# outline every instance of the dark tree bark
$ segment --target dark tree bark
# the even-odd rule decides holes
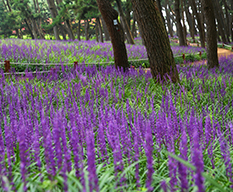
[[[144,39],[142,35],[143,34],[142,30],[141,25],[138,24],[138,22],[137,15],[135,13],[136,20],[137,18],[137,23],[139,31],[140,36],[142,40],[142,45],[145,45],[145,43]]]
[[[226,22],[225,27],[226,25],[227,36],[230,43],[230,40],[229,39],[231,30],[230,17],[229,11],[230,9],[226,1],[227,0],[223,0],[223,2],[225,9],[225,14]]]
[[[196,29],[195,26],[195,20],[193,12],[191,16],[192,16],[192,35],[193,33],[192,39],[195,44],[195,34],[196,34],[198,33],[194,30]]]
[[[171,37],[173,37],[173,28],[171,24],[171,20],[169,8],[168,9],[169,5],[169,0],[166,0],[166,4],[165,8],[166,14],[166,19],[167,23],[168,31]]]
[[[44,36],[41,28],[40,21],[39,22],[40,18],[37,18],[35,22],[36,27],[38,30],[38,32],[40,39],[44,39]],[[40,14],[40,10],[38,0],[37,1],[37,2],[34,0],[33,1],[35,12],[36,13],[38,13],[39,12]]]
[[[123,29],[121,25],[118,20],[118,14],[116,10],[112,8],[111,4],[110,4],[109,0],[97,0],[98,7],[106,24],[110,35],[114,53],[115,66],[116,68],[120,68],[123,67],[124,71],[128,69],[129,67],[128,59],[127,54],[126,47],[124,42],[124,38]]]
[[[156,2],[158,6],[161,16],[162,20],[165,26],[165,20],[162,13],[162,9],[161,0],[156,0]]]
[[[176,22],[177,30],[179,41],[179,45],[182,46],[187,46],[186,39],[184,36],[184,34],[185,34],[183,30],[184,30],[181,24],[180,9],[180,0],[175,0],[175,6]]]
[[[192,16],[188,8],[188,6],[187,1],[184,1],[184,7],[187,20],[189,28],[190,34],[192,38],[193,41],[195,41],[194,31],[193,26]]]
[[[45,38],[41,25],[42,27],[42,20],[41,16],[38,20],[39,25],[38,29],[39,27],[40,33],[43,39],[45,39]],[[39,3],[38,0],[36,0],[36,2],[39,14],[41,12],[40,9]]]
[[[87,20],[85,20],[85,34],[86,40],[89,40],[89,21]]]
[[[105,41],[110,41],[110,35],[108,31],[107,26],[103,18],[101,16],[102,26],[103,24],[103,29],[105,37]]]
[[[145,41],[145,44],[150,64],[151,70],[152,75],[156,82],[160,82],[164,80],[168,74],[172,80],[171,81],[175,83],[179,81],[179,77],[177,69],[175,63],[169,40],[168,35],[162,20],[160,12],[156,4],[154,4],[153,0],[131,0],[133,7],[134,12],[137,16],[138,25],[141,26],[141,30],[142,36]]]
[[[221,36],[223,42],[225,43],[229,43],[228,36],[227,38],[226,28],[224,24],[222,9],[220,5],[218,0],[213,0],[214,9],[215,13],[215,16],[217,20],[219,28],[219,32]]]
[[[29,24],[27,19],[24,19],[25,23],[26,23],[27,27],[29,30],[30,36],[31,34],[32,39],[34,39],[34,35],[31,28],[30,24]]]
[[[233,14],[231,14],[231,21],[230,25],[231,29],[231,39],[233,43]],[[231,2],[231,11],[233,11],[233,0],[229,1]]]
[[[56,13],[56,7],[54,3],[54,0],[47,0],[47,2],[49,6],[50,12],[53,19],[56,18],[57,14]],[[55,40],[60,40],[58,29],[57,25],[56,27],[55,25],[53,28],[55,38],[57,39]]]
[[[80,35],[81,35],[80,31],[81,33],[81,20],[79,20],[78,23],[78,28],[77,35],[79,42],[81,40]]]
[[[205,39],[204,28],[203,28],[200,16],[197,12],[197,8],[196,5],[195,0],[190,0],[191,2],[192,10],[194,14],[196,17],[198,27],[201,43],[201,47],[203,47],[204,49],[205,45]]]
[[[133,21],[132,28],[131,32],[134,38],[137,37],[136,26],[136,21],[134,13],[133,16]]]
[[[100,18],[96,18],[96,20],[99,32],[100,36],[100,42],[104,43],[103,42],[103,33],[100,21]]]
[[[125,14],[127,23],[130,29],[131,29],[131,25],[130,20],[131,20],[130,13],[131,12],[130,5],[130,0],[126,0],[126,7]]]
[[[128,24],[125,16],[123,12],[123,10],[121,4],[121,0],[116,0],[117,7],[121,18],[123,27],[125,32],[126,32],[127,42],[130,44],[134,44],[134,40],[132,34],[130,30],[130,28]]]
[[[71,28],[70,22],[68,19],[64,21],[64,25],[62,26],[63,30],[65,30],[67,33],[69,37],[69,39],[70,39],[74,40],[75,38],[73,34],[73,32]],[[64,2],[62,1],[64,0],[56,0],[57,4],[58,5]],[[69,11],[66,10],[66,14],[69,14],[67,12]],[[59,8],[58,6],[58,10],[61,10]]]
[[[98,35],[99,31],[98,24],[97,25],[97,21],[96,19],[95,26],[95,31],[96,37],[96,41],[99,42],[99,36],[98,38],[99,33]]]
[[[224,25],[222,21],[220,13],[218,9],[220,9],[218,1],[214,0],[213,0],[214,12],[215,17],[217,21],[218,30],[218,34],[220,35],[219,39],[220,39],[225,43],[227,43],[227,41],[224,30]]]
[[[218,57],[217,52],[217,39],[216,24],[214,14],[213,5],[211,1],[207,0],[201,0],[204,11],[205,21],[206,19],[207,31],[207,39],[206,37],[207,45],[206,51],[207,53],[207,65],[209,69],[211,68],[218,67],[219,67]]]
[[[184,2],[185,1],[181,0],[181,11],[183,26],[183,33],[186,45],[187,45],[187,42],[186,38],[187,34],[187,30],[185,22],[184,13]]]

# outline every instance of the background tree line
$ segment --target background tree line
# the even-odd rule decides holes
[[[96,35],[97,41],[110,40],[106,25],[102,18],[97,6],[96,0],[0,0],[0,17],[1,21],[0,26],[0,35],[6,38],[11,36],[13,31],[19,39],[28,34],[32,39],[45,38],[45,34],[53,35],[58,40],[61,36],[65,39],[80,39],[81,34],[88,40],[91,35]],[[157,0],[158,7],[162,15],[162,18],[167,30],[168,34],[172,37],[176,35],[179,37],[179,43],[183,46],[187,45],[186,37],[189,33],[195,42],[195,35],[199,34],[202,47],[204,47],[206,29],[203,6],[201,4],[201,0]],[[219,41],[226,43],[232,42],[233,36],[233,0],[212,0],[217,28],[217,36]],[[125,37],[130,45],[134,43],[133,38],[137,36],[140,28],[138,30],[137,21],[132,6],[131,0],[111,0],[114,9],[118,11],[120,16],[120,20],[123,26],[123,30],[125,31]],[[52,23],[49,23],[49,18],[52,18]],[[81,20],[85,22],[81,24]]]
[[[46,34],[53,35],[56,40],[65,39],[81,39],[81,36],[85,36],[85,40],[89,40],[90,35],[95,35],[97,41],[112,41],[115,59],[115,65],[126,68],[129,67],[125,46],[125,39],[129,44],[134,44],[134,38],[140,34],[146,47],[152,71],[154,78],[159,74],[163,77],[172,68],[173,72],[177,73],[174,66],[174,59],[169,47],[169,42],[163,39],[168,39],[166,35],[174,36],[178,36],[180,46],[188,46],[186,38],[189,33],[193,42],[197,41],[195,35],[199,35],[202,47],[206,46],[207,41],[207,58],[213,62],[209,62],[209,68],[219,65],[213,58],[216,58],[217,40],[226,43],[232,42],[233,38],[232,26],[233,22],[233,0],[214,0],[210,1],[204,0],[131,0],[32,0],[1,0],[0,3],[0,34],[7,38],[14,32],[19,39],[26,35],[30,35],[32,39],[44,39]],[[174,82],[177,82],[178,77],[174,77]],[[149,51],[155,49],[159,50],[157,51]],[[211,47],[209,44],[212,41]]]

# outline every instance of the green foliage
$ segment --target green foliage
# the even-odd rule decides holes
[[[8,12],[6,11],[2,2],[1,0],[0,5],[0,35],[5,35],[3,36],[7,37],[11,35],[13,30],[20,28],[22,25],[22,17],[20,15],[20,11],[16,10],[12,10],[12,12]]]

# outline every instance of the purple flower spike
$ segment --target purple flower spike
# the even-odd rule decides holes
[[[231,188],[233,188],[233,180],[232,175],[233,177],[232,166],[230,154],[229,148],[226,140],[224,137],[223,133],[220,137],[219,141],[220,143],[220,148],[222,153],[222,157],[224,161],[226,169],[226,175],[229,179],[231,183],[232,183]]]
[[[95,156],[95,150],[94,139],[94,135],[93,130],[88,130],[86,131],[86,135],[87,153],[87,161],[88,167],[87,169],[89,173],[89,181],[90,191],[96,190],[94,191],[98,192],[99,191],[98,184],[98,178],[96,173]]]
[[[148,171],[147,176],[146,186],[148,190],[148,192],[153,191],[153,187],[151,186],[152,180],[152,176],[154,171],[153,166],[153,144],[152,131],[150,125],[150,124],[148,121],[146,124],[147,127],[146,128],[145,140],[146,138],[146,148],[145,148],[147,159],[147,167]]]
[[[167,185],[165,180],[164,179],[161,183],[161,189],[165,192],[169,191],[167,189]]]
[[[199,140],[198,131],[196,127],[195,128],[193,136],[193,145],[192,152],[193,150],[192,160],[196,168],[196,172],[194,176],[195,183],[198,188],[198,190],[199,192],[203,192],[205,191],[204,186],[204,179],[202,175],[203,170],[204,172],[204,167],[202,151],[199,145]]]

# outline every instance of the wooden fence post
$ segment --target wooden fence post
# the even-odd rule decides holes
[[[10,72],[10,61],[9,60],[5,60],[4,63],[5,68],[5,72],[8,73]]]
[[[78,65],[78,62],[76,60],[74,63],[74,69],[76,69]]]
[[[182,59],[183,57],[183,61],[185,64],[185,54],[183,52]]]

